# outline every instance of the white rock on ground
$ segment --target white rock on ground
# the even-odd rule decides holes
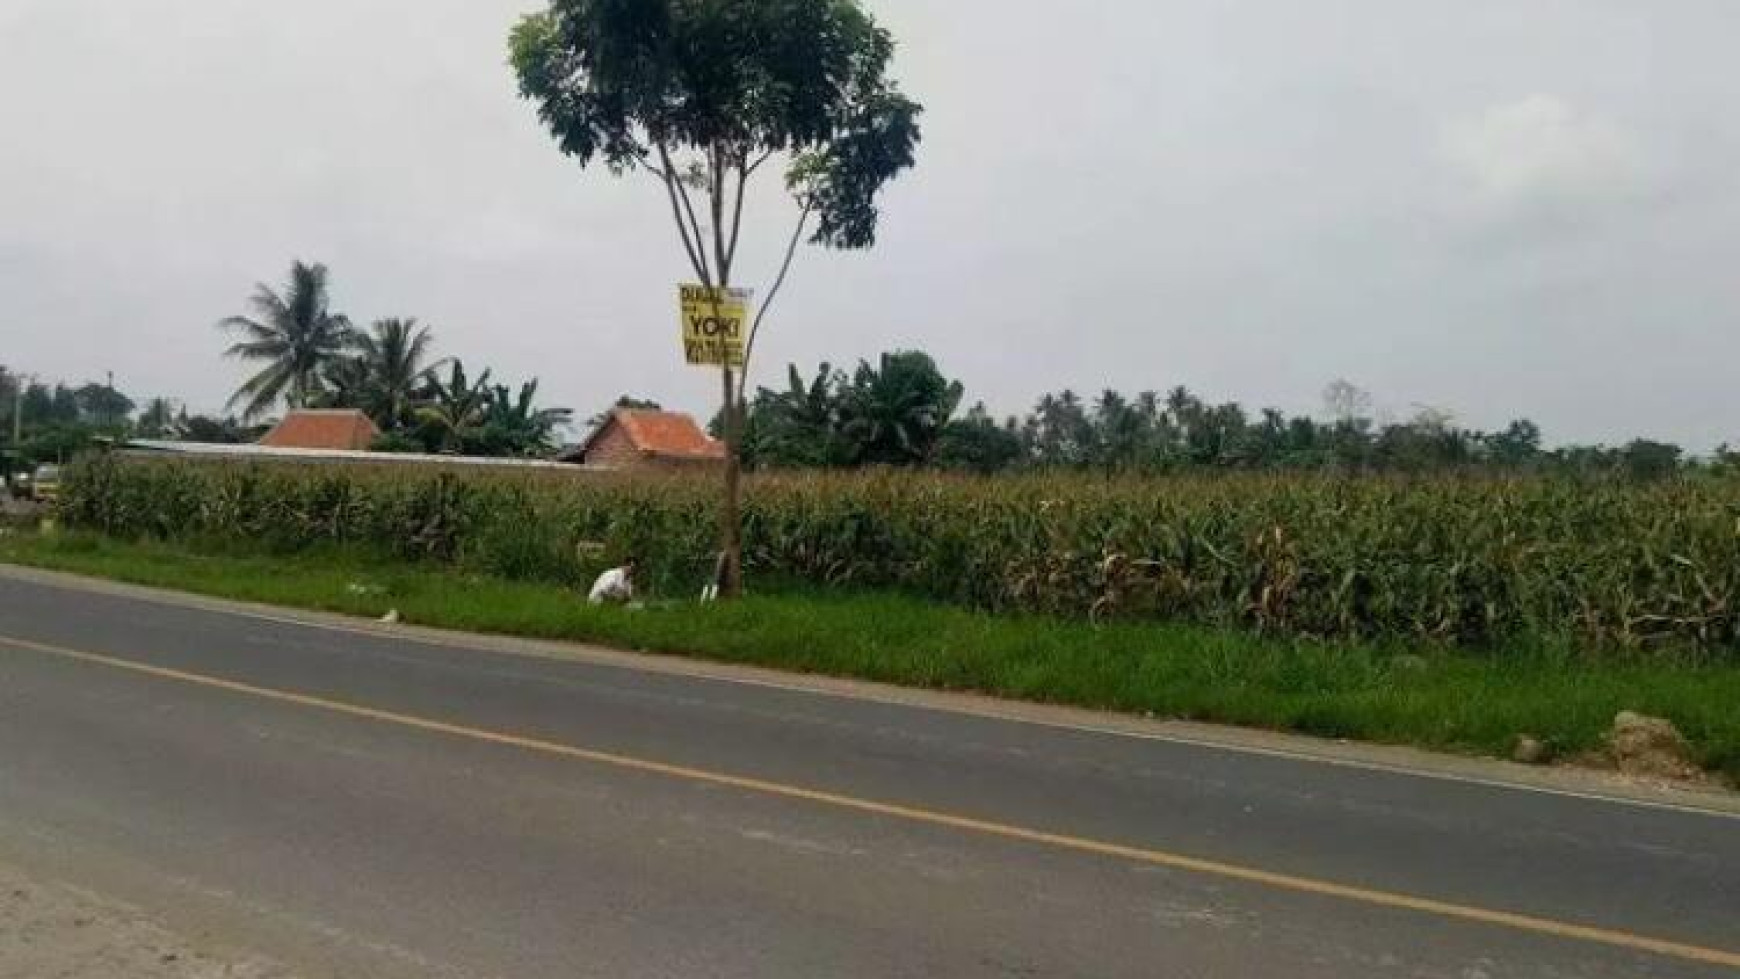
[[[1524,764],[1543,764],[1551,760],[1551,747],[1544,741],[1531,735],[1519,735],[1515,742],[1512,754],[1512,760]]]

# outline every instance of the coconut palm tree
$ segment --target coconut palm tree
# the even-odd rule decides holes
[[[326,266],[295,262],[282,293],[260,284],[250,302],[254,316],[229,316],[218,326],[242,337],[226,351],[227,356],[265,365],[243,384],[230,400],[230,407],[241,406],[244,418],[253,420],[271,411],[281,400],[291,409],[305,407],[322,392],[326,370],[353,348],[355,334],[349,320],[331,309]]]
[[[375,321],[369,332],[356,335],[354,356],[333,364],[327,378],[334,389],[343,392],[346,406],[364,410],[385,432],[399,430],[412,423],[421,397],[428,389],[434,374],[447,361],[425,362],[434,341],[434,333],[412,318],[391,318]]]

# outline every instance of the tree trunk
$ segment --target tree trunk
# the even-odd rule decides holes
[[[722,414],[726,455],[725,464],[725,497],[721,513],[721,554],[717,570],[718,597],[723,600],[737,599],[742,593],[741,455],[742,420],[731,367],[726,365],[722,372]]]
[[[740,598],[743,590],[741,490],[741,455],[744,421],[739,408],[739,380],[728,352],[722,370],[722,407],[725,448],[725,497],[721,511],[721,553],[717,570],[717,592],[721,601]],[[710,195],[717,295],[722,297],[731,284],[733,265],[732,249],[728,249],[725,224],[726,204],[726,168],[730,158],[724,146],[716,143],[709,149]],[[741,188],[740,184],[736,222],[728,238],[734,242],[741,219]],[[696,229],[697,251],[705,252],[698,225]]]

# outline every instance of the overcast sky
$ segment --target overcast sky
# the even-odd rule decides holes
[[[1316,412],[1327,381],[1348,377],[1398,416],[1431,404],[1479,427],[1531,416],[1553,441],[1659,436],[1700,448],[1740,438],[1740,73],[1732,70],[1740,7],[1734,0],[874,0],[868,5],[901,42],[895,72],[928,110],[919,166],[887,195],[880,247],[865,254],[804,253],[766,339],[759,381],[770,382],[786,361],[850,363],[889,348],[924,347],[999,413],[1025,410],[1042,391],[1190,387],[1211,398]],[[0,363],[74,382],[114,372],[120,388],[215,410],[242,377],[212,323],[240,310],[255,281],[280,282],[292,257],[329,263],[339,307],[357,320],[412,314],[435,326],[443,350],[511,378],[540,375],[551,398],[588,414],[625,392],[707,412],[717,381],[680,364],[674,293],[684,262],[656,184],[582,171],[555,151],[505,67],[506,31],[537,0],[0,0]],[[767,183],[745,268],[771,270],[789,216]]]

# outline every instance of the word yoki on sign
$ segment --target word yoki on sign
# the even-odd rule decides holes
[[[744,360],[752,295],[747,289],[711,289],[697,285],[682,285],[680,289],[682,338],[686,361],[692,365],[742,367]]]

